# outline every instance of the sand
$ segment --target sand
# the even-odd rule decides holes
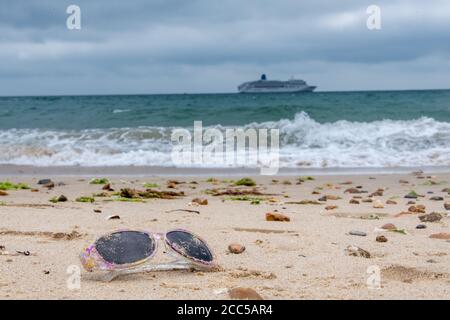
[[[426,205],[426,213],[437,212],[445,213],[444,204],[450,197],[443,189],[449,186],[450,174],[439,173],[435,174],[425,173],[420,179],[414,174],[330,175],[314,176],[315,180],[297,183],[297,176],[275,177],[254,176],[258,190],[274,196],[264,196],[260,204],[230,200],[228,196],[213,196],[205,193],[205,189],[230,188],[230,182],[219,176],[217,182],[207,182],[205,176],[186,176],[169,178],[187,182],[171,190],[184,192],[187,196],[176,199],[150,199],[143,203],[109,201],[110,197],[97,197],[94,203],[75,202],[76,197],[102,192],[102,185],[88,184],[93,176],[61,175],[45,176],[41,174],[1,176],[0,181],[24,182],[40,191],[10,190],[6,196],[0,196],[0,246],[4,246],[0,259],[0,299],[228,299],[227,289],[238,287],[254,288],[264,299],[450,299],[450,240],[432,239],[430,235],[438,233],[450,233],[448,216],[444,216],[440,222],[426,222],[427,229],[416,229],[421,214],[395,215],[408,209],[406,195],[411,189],[422,195],[416,203]],[[189,229],[204,238],[213,249],[222,270],[214,272],[175,271],[139,274],[120,277],[109,283],[97,281],[82,269],[80,289],[71,287],[73,274],[68,273],[81,266],[77,257],[83,248],[103,233],[124,228],[162,232],[177,228]],[[116,176],[109,177],[115,191],[127,187],[142,189],[145,182],[160,184],[159,190],[165,190],[168,177]],[[379,188],[385,189],[382,196],[373,196],[384,204],[384,208],[373,208],[373,203],[348,204],[353,196],[367,197]],[[344,251],[350,244],[370,252],[371,258],[350,256]],[[328,200],[322,204],[287,204],[304,200],[316,200],[325,195],[336,195],[342,199]],[[289,216],[290,222],[265,221],[265,214],[269,212],[276,212]],[[392,222],[397,228],[406,230],[407,234],[387,231],[378,234],[375,229]],[[51,178],[55,183],[65,182],[49,190],[37,184],[38,179]],[[380,287],[367,285],[373,270],[380,270]],[[228,245],[232,243],[244,245],[247,249],[241,254],[229,254]],[[196,197],[207,198],[208,206],[193,206],[188,204]],[[61,203],[50,203],[49,198],[65,194],[69,201]],[[368,194],[348,194],[345,189],[360,186]],[[382,233],[389,241],[384,243],[377,242],[375,238]],[[200,214],[179,211],[167,212],[174,209],[199,210]],[[366,232],[367,236],[349,235],[350,231]],[[431,196],[443,196],[445,201],[431,201]],[[121,220],[106,220],[109,215],[119,215]],[[164,260],[161,249],[154,261]],[[17,251],[29,251],[29,255],[13,254]],[[396,201],[396,205],[385,204],[388,199]],[[324,208],[331,205],[339,206],[331,211]],[[321,194],[312,194],[314,189]]]

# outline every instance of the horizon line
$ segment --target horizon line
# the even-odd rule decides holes
[[[328,90],[309,92],[275,93],[251,93],[229,92],[198,92],[158,93],[108,93],[78,94],[39,94],[35,95],[31,94],[15,95],[1,95],[0,93],[0,98],[22,98],[30,97],[28,98],[37,97],[75,97],[104,96],[141,96],[182,95],[229,95],[233,94],[242,95],[261,95],[278,94],[282,95],[291,94],[301,94],[330,93],[338,93],[361,92],[393,92],[416,91],[446,91],[450,90],[450,88],[435,88],[431,89],[368,89],[346,90]]]

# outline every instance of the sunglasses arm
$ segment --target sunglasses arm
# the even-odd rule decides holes
[[[166,263],[154,264],[146,264],[132,268],[127,269],[123,269],[108,271],[106,273],[102,272],[102,273],[99,277],[101,281],[109,282],[119,276],[140,273],[158,271],[186,270],[194,269],[201,269],[189,261],[177,259],[171,262]]]

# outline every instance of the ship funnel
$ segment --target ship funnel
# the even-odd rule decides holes
[[[262,74],[261,76],[261,80],[266,80],[266,74]]]

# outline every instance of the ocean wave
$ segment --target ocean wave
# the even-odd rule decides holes
[[[113,112],[114,114],[118,113],[122,113],[129,112],[132,110],[130,109],[114,109]]]
[[[343,120],[335,122],[320,123],[311,118],[308,114],[302,112],[295,115],[294,119],[283,119],[279,121],[246,124],[243,129],[255,128],[280,129],[280,167],[381,167],[414,166],[450,166],[450,123],[438,121],[428,117],[423,117],[413,120],[402,121],[389,119],[370,122],[352,122]],[[173,128],[165,127],[139,127],[135,128],[122,128],[75,130],[16,129],[0,130],[0,164],[11,164],[45,166],[68,165],[93,166],[139,165],[146,166],[173,166],[171,159],[172,144],[170,139]],[[218,129],[225,130],[225,126],[214,126]]]

